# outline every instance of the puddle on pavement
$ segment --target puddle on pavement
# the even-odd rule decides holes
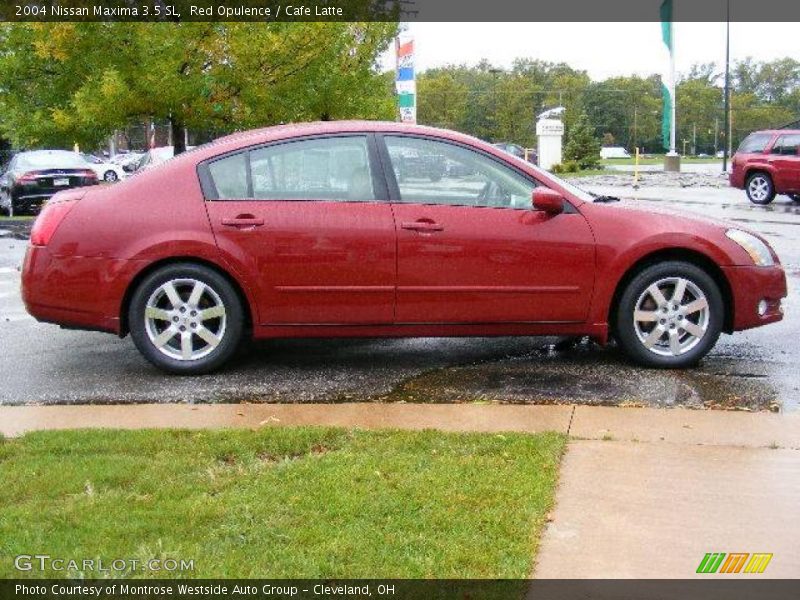
[[[27,240],[30,235],[30,231],[34,220],[32,219],[22,219],[16,220],[4,219],[0,220],[0,238],[22,240]]]
[[[777,411],[780,407],[778,393],[767,381],[767,368],[750,360],[734,360],[724,357],[706,359],[699,368],[682,370],[643,369],[627,363],[617,349],[603,349],[591,343],[582,343],[559,352],[551,346],[525,357],[467,366],[453,367],[430,371],[404,381],[388,394],[370,398],[377,401],[433,403],[490,402],[528,404],[571,404],[629,406],[708,408],[758,411],[763,410]]]

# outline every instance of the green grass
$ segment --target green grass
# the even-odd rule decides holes
[[[562,178],[567,179],[579,177],[583,177],[599,175],[604,175],[611,174],[616,175],[625,174],[610,170],[600,169],[587,169],[579,171],[570,173],[559,173],[555,176]]]
[[[709,158],[702,158],[683,156],[681,158],[681,163],[712,164],[721,164],[722,160],[713,157]],[[648,158],[639,158],[639,165],[664,165],[664,155],[656,155]],[[627,159],[601,159],[601,164],[606,165],[634,165],[635,161],[634,157]]]
[[[9,217],[5,215],[0,215],[0,222],[7,221],[31,221],[35,219],[35,216],[28,216],[24,215],[20,216]]]
[[[0,442],[0,577],[103,576],[95,572],[16,572],[11,557],[42,552],[53,557],[165,559],[194,559],[194,571],[168,574],[186,577],[265,577],[526,578],[530,573],[541,530],[552,503],[565,437],[559,434],[450,434],[438,432],[360,431],[326,428],[264,428],[256,431],[242,430],[188,432],[180,430],[38,432]],[[122,576],[155,577],[165,573],[140,571]]]

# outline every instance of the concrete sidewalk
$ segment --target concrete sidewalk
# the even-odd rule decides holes
[[[695,577],[800,578],[800,554],[796,551],[800,536],[800,450],[651,443],[588,441],[572,441],[562,464],[556,508],[544,533],[534,573],[535,578],[691,578]],[[773,553],[773,557],[763,574],[699,575],[695,572],[706,552]]]
[[[691,578],[706,552],[773,553],[774,557],[763,575],[731,575],[731,577],[800,577],[800,555],[795,551],[800,532],[800,415],[732,412],[571,406],[403,404],[356,403],[352,404],[298,404],[50,406],[0,407],[0,433],[11,436],[38,429],[89,428],[206,428],[317,425],[372,428],[438,429],[447,431],[518,432],[560,431],[572,438],[562,466],[556,506],[542,540],[534,573],[537,578]]]

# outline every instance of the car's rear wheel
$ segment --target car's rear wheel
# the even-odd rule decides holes
[[[748,176],[745,187],[749,200],[755,204],[762,205],[766,205],[772,202],[775,197],[775,191],[772,179],[767,173],[760,172],[756,172]]]
[[[679,368],[694,365],[714,346],[722,330],[724,305],[718,285],[708,273],[695,265],[678,261],[670,261],[650,266],[635,276],[622,293],[616,314],[616,335],[623,349],[634,361],[647,366],[670,368]]]
[[[103,176],[103,180],[106,182],[112,183],[117,181],[118,180],[118,176],[116,172],[112,170],[109,170],[105,172]]]
[[[136,289],[131,300],[128,317],[129,328],[135,344],[144,357],[159,368],[177,374],[203,374],[219,368],[234,354],[241,340],[243,328],[243,308],[237,293],[227,279],[213,269],[193,263],[181,263],[164,267],[147,276]]]

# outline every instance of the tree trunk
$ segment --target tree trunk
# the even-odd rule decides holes
[[[174,155],[176,156],[186,151],[185,140],[183,133],[183,125],[180,120],[174,117],[170,117],[171,136],[174,149]]]

